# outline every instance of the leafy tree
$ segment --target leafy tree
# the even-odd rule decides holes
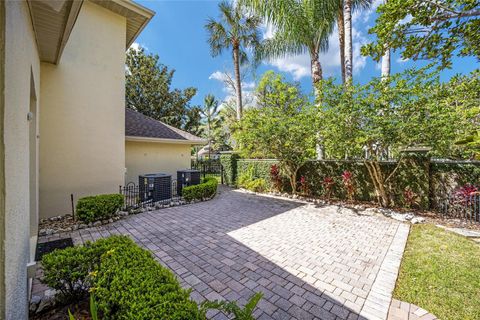
[[[297,185],[297,173],[300,167],[315,155],[315,133],[313,108],[306,97],[301,94],[298,86],[285,82],[284,78],[270,71],[266,73],[260,81],[256,92],[260,99],[259,107],[246,110],[238,129],[234,134],[239,146],[239,150],[244,156],[265,158],[272,157],[279,159],[281,167],[289,177],[292,190],[296,193]]]
[[[127,50],[126,63],[126,88],[125,92],[126,96],[126,107],[133,109],[153,118],[164,122],[175,127],[184,129],[195,134],[200,126],[200,111],[198,107],[190,107],[190,101],[198,89],[190,87],[183,90],[177,89],[171,89],[171,83],[175,70],[170,70],[167,66],[160,64],[158,55],[146,54],[143,48],[137,50],[131,49]]]
[[[448,95],[472,79],[468,77],[445,84],[440,82],[437,74],[428,73],[425,68],[417,71],[411,70],[386,78],[377,78],[365,85],[340,86],[334,84],[332,80],[326,81],[322,84],[319,125],[328,157],[340,159],[363,159],[374,186],[379,203],[384,206],[391,206],[391,196],[387,186],[401,162],[389,174],[379,163],[390,156],[397,156],[402,148],[417,145],[427,145],[432,148],[431,155],[436,156],[450,156],[458,153],[454,143],[462,133],[470,131],[476,124],[469,111],[479,103],[478,85],[467,84],[462,94]]]
[[[224,50],[231,49],[232,51],[235,75],[235,85],[237,105],[237,118],[241,119],[243,109],[242,104],[241,78],[240,71],[240,65],[245,64],[249,60],[245,49],[250,48],[256,49],[260,42],[260,37],[259,28],[261,24],[261,19],[254,15],[246,13],[240,4],[224,1],[219,4],[220,18],[218,21],[211,18],[208,19],[205,28],[209,34],[208,41],[211,49],[211,53],[214,57],[220,55]]]
[[[377,41],[362,47],[362,54],[371,56],[378,61],[382,55],[386,46],[392,49],[402,48],[402,58],[436,60],[441,68],[451,67],[452,55],[480,57],[480,2],[475,0],[389,0],[378,7],[378,17],[375,25],[369,32],[377,36]]]
[[[316,0],[308,1],[286,0],[267,1],[259,0],[240,0],[244,4],[254,12],[265,19],[265,21],[273,26],[275,30],[273,38],[265,40],[260,48],[257,52],[257,59],[268,59],[288,56],[292,54],[309,53],[311,62],[311,77],[314,84],[322,80],[322,68],[319,59],[320,52],[328,50],[328,38],[333,30],[334,23],[338,8],[338,0],[332,0],[326,1]]]

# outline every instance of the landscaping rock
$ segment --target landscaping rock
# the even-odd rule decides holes
[[[79,229],[83,229],[87,228],[87,225],[82,223],[82,225],[81,223],[78,227]]]
[[[92,226],[96,227],[102,225],[102,222],[100,221],[95,221]],[[90,227],[90,224],[89,225]]]
[[[415,217],[409,221],[413,224],[417,224],[425,222],[425,218],[421,217]]]
[[[56,291],[52,289],[51,289],[44,291],[44,297],[42,298],[36,311],[36,313],[39,313],[46,309],[50,308],[50,307],[54,306],[55,302],[55,297]]]
[[[34,313],[37,309],[41,301],[41,297],[37,295],[32,295],[31,300],[30,298],[30,303],[29,308],[30,312]]]

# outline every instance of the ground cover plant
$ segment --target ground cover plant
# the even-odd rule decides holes
[[[480,319],[480,310],[478,303],[480,296],[480,245],[468,239],[432,225],[414,225],[411,230],[402,262],[394,294],[394,298],[420,306],[441,319],[447,320]]]

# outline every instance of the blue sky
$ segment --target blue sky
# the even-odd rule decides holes
[[[218,78],[221,72],[232,71],[231,54],[227,52],[215,58],[211,57],[207,41],[208,35],[204,29],[204,25],[208,17],[218,18],[217,1],[195,0],[136,0],[141,4],[155,11],[156,15],[137,39],[136,43],[146,48],[148,52],[158,54],[160,58],[160,62],[176,70],[173,81],[173,87],[184,88],[192,86],[198,88],[197,94],[192,100],[192,104],[203,104],[203,98],[207,93],[212,93],[221,101],[230,97],[231,93]],[[284,74],[287,79],[300,82],[301,86],[305,93],[311,93],[310,71],[308,55],[304,54],[262,63],[255,72],[248,72],[245,81],[244,90],[247,96],[254,86],[255,82],[266,71],[271,69]],[[354,66],[354,81],[364,83],[374,76],[378,76],[380,72],[378,64],[370,58],[359,56],[359,49],[362,44],[368,42],[371,37],[366,31],[375,24],[376,14],[373,9],[356,13],[353,18]],[[322,54],[320,58],[325,77],[332,76],[339,78],[340,74],[338,46],[338,36],[334,33],[330,39],[330,47],[328,52]],[[478,67],[478,62],[472,58],[454,59],[453,69],[442,72],[442,78],[447,79],[456,73],[467,73]],[[397,53],[393,53],[392,60],[392,73],[398,72],[413,66],[424,66],[425,62],[402,61]],[[380,1],[381,0],[374,0],[374,9]],[[268,29],[263,32],[268,33]]]

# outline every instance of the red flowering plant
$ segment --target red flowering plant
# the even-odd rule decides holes
[[[347,198],[351,201],[353,200],[354,192],[355,194],[355,189],[353,181],[353,175],[351,171],[345,170],[342,174],[342,179],[343,185],[345,189],[347,194]]]
[[[303,195],[308,195],[310,193],[309,188],[308,182],[305,176],[301,176],[300,181],[300,190]]]
[[[335,183],[334,179],[331,177],[328,176],[323,179],[322,183],[324,190],[324,195],[327,199],[328,200],[330,199],[333,189],[333,187]]]
[[[282,179],[280,173],[280,169],[278,165],[274,164],[273,164],[270,169],[270,176],[273,187],[278,191],[281,191],[282,187]]]
[[[453,195],[455,202],[462,204],[466,206],[470,205],[472,200],[472,196],[479,193],[479,189],[475,186],[470,184],[467,184],[462,187],[456,190]]]
[[[419,204],[419,198],[417,194],[409,187],[406,187],[403,192],[403,198],[405,206],[405,207],[409,209]]]

